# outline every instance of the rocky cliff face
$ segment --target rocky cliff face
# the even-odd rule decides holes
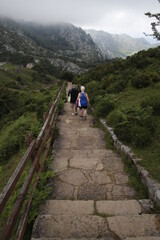
[[[21,22],[21,23],[10,20],[0,19],[0,60],[5,61],[9,60],[11,56],[19,55],[28,56],[34,58],[45,58],[49,59],[54,66],[59,66],[60,71],[64,69],[68,71],[77,72],[81,72],[85,66],[98,62],[103,61],[103,56],[100,49],[96,45],[90,36],[91,35],[86,34],[85,31],[70,24],[63,23],[50,26],[40,25],[38,24]]]
[[[143,38],[133,38],[129,36],[126,34],[119,34],[121,35],[115,34],[110,34],[106,32],[102,31],[90,30],[86,30],[87,33],[91,35],[92,38],[97,45],[101,50],[106,57],[111,59],[113,58],[120,57],[124,58],[127,56],[129,56],[141,50],[145,50],[153,46]]]
[[[25,54],[29,54],[35,56],[41,55],[40,54],[40,53],[45,55],[46,51],[42,48],[37,45],[33,40],[25,36],[21,30],[17,28],[17,29],[11,25],[8,23],[10,22],[0,21],[0,50],[1,58],[3,54],[4,59],[6,57],[5,55],[7,52],[11,54],[16,53]]]

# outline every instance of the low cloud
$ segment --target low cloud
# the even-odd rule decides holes
[[[77,26],[80,26],[86,28],[90,28],[101,29],[108,32],[113,33],[125,33],[129,34],[133,36],[143,35],[143,32],[150,32],[150,20],[143,14],[148,11],[155,12],[160,11],[160,5],[158,0],[136,0],[132,1],[126,0],[114,0],[110,1],[104,0],[57,0],[0,0],[0,15],[20,20],[30,21],[34,21],[47,24],[45,23],[65,22],[69,22]]]

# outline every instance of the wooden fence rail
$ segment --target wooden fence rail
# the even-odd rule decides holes
[[[56,123],[56,119],[58,114],[57,112],[58,108],[58,102],[65,85],[65,81],[61,87],[55,98],[54,102],[50,108],[48,115],[42,128],[36,140],[33,140],[30,144],[28,148],[8,182],[4,188],[1,194],[0,203],[0,214],[1,214],[7,203],[11,195],[27,164],[31,157],[35,154],[34,159],[28,173],[27,177],[13,206],[12,211],[5,225],[1,235],[0,240],[9,240],[11,237],[14,229],[17,223],[17,220],[19,216],[25,200],[33,178],[35,171],[37,171],[36,177],[29,195],[29,197],[20,220],[17,231],[15,239],[19,240],[23,239],[24,234],[27,223],[29,212],[31,205],[32,198],[34,191],[38,184],[39,178],[44,166],[46,159],[48,155],[53,135],[53,129]],[[43,152],[43,158],[40,165],[40,159]],[[46,145],[47,142],[47,147]]]

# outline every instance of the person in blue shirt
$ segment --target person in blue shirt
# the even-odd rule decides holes
[[[90,105],[90,103],[88,95],[85,91],[85,87],[83,86],[81,86],[81,91],[78,95],[77,101],[78,100],[80,102],[80,106],[79,106],[81,110],[81,112],[80,117],[85,120],[86,120],[87,116],[87,109]]]

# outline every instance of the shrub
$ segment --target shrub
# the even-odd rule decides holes
[[[122,79],[118,78],[117,81],[112,84],[107,88],[107,92],[110,93],[118,93],[122,91],[126,88],[127,84],[126,81],[125,81]]]
[[[160,81],[160,76],[156,73],[150,73],[150,75],[152,82],[156,83]]]
[[[135,146],[146,146],[150,144],[151,142],[152,132],[146,127],[138,125],[133,125],[131,129],[131,133],[132,145]]]
[[[139,73],[135,74],[131,80],[131,83],[133,87],[137,88],[141,88],[148,87],[150,85],[151,85],[152,82],[151,77],[149,74],[143,73]]]
[[[91,103],[94,104],[96,100],[97,92],[97,91],[99,87],[99,83],[94,80],[88,83],[86,89],[87,87],[86,92],[88,93],[89,97]]]
[[[110,113],[108,115],[106,119],[107,120],[107,124],[108,124],[113,127],[116,127],[117,125],[117,124],[127,121],[127,117],[126,114],[125,114],[121,111],[119,110],[115,110]]]
[[[120,139],[121,140],[128,144],[129,143],[133,146],[146,146],[151,143],[152,136],[154,133],[154,128],[155,128],[153,119],[152,114],[152,109],[150,108],[134,108],[136,109],[129,108],[131,109],[125,109],[121,110],[121,111],[117,110],[109,114],[107,118],[107,122],[114,128],[115,133]]]
[[[65,101],[62,99],[60,99],[58,105],[58,110],[60,114],[61,114],[64,107],[64,105]]]
[[[159,115],[160,113],[160,99],[159,95],[154,95],[156,96],[149,96],[141,102],[141,104],[142,108],[151,107],[153,110],[153,114],[155,115]]]
[[[114,109],[115,105],[114,100],[112,96],[107,95],[103,98],[104,97],[99,97],[99,100],[98,98],[96,99],[97,103],[95,107],[95,113],[97,117],[105,117]]]
[[[20,149],[20,147],[22,147],[24,143],[26,132],[27,131],[29,130],[31,124],[29,116],[28,118],[23,116],[22,116],[11,125],[6,128],[4,134],[1,134],[0,147],[0,161],[4,162],[9,160],[10,157]]]

